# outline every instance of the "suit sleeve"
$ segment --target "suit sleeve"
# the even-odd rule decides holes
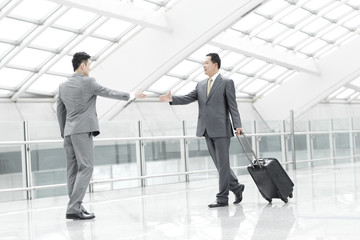
[[[233,126],[236,130],[236,128],[241,128],[242,126],[237,104],[236,99],[234,83],[231,79],[227,82],[226,89],[226,99],[229,110],[232,120]]]
[[[198,96],[197,92],[198,84],[195,89],[191,92],[185,95],[181,96],[172,96],[172,102],[170,102],[170,105],[183,105],[191,103],[197,100],[198,100]]]
[[[60,128],[61,137],[64,138],[64,130],[66,122],[66,109],[64,104],[60,97],[60,93],[59,91],[59,95],[57,99],[57,117]]]
[[[102,96],[103,97],[108,98],[121,100],[128,101],[130,98],[130,94],[128,93],[123,92],[115,90],[110,89],[105,87],[101,85],[93,78],[90,79],[91,83],[91,89],[94,95]]]

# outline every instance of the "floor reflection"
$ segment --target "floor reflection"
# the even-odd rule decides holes
[[[293,207],[288,204],[284,204],[280,207],[270,203],[265,206],[262,210],[255,228],[253,233],[252,240],[257,240],[272,239],[283,240],[287,239],[287,237],[295,222],[295,218],[294,214]]]

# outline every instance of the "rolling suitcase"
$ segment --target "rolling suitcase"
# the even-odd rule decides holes
[[[286,203],[288,202],[288,197],[293,198],[293,190],[294,184],[291,180],[281,165],[276,158],[263,158],[259,159],[256,155],[251,146],[244,133],[243,135],[245,141],[249,147],[256,160],[252,161],[248,154],[244,145],[237,134],[237,138],[239,141],[246,156],[251,164],[247,168],[250,174],[258,188],[262,196],[271,204],[273,198],[279,198]]]

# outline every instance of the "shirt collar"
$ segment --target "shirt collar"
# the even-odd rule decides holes
[[[220,73],[219,74],[219,70],[216,74],[209,78],[209,79],[212,78],[213,79],[213,83],[214,82]]]

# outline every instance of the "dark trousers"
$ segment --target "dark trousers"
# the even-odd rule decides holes
[[[238,179],[230,167],[229,158],[230,137],[210,137],[206,132],[204,134],[209,152],[218,171],[219,175],[219,193],[215,196],[217,197],[217,201],[223,203],[228,201],[229,190],[236,194],[241,190],[239,189],[240,185]]]

